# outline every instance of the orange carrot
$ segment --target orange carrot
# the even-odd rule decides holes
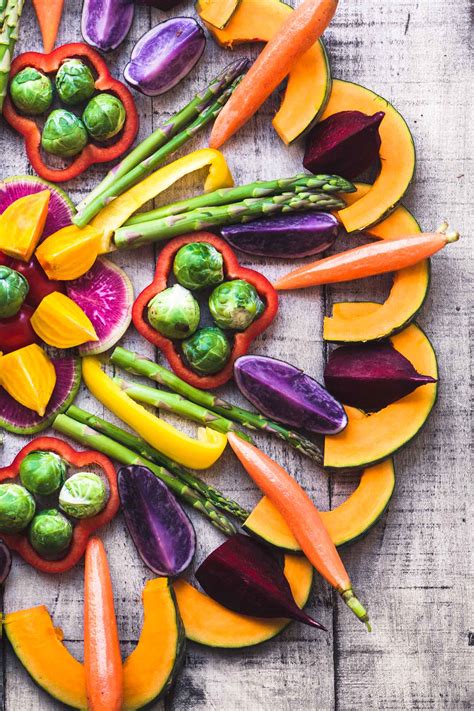
[[[322,576],[339,592],[345,602],[361,621],[365,623],[370,632],[368,614],[353,592],[350,579],[337,550],[329,535],[318,510],[301,486],[277,463],[252,444],[243,440],[234,433],[227,433],[228,441],[234,452],[252,479],[278,510],[293,533],[305,555]]]
[[[84,612],[84,663],[88,704],[89,711],[120,711],[122,704],[122,664],[110,573],[104,546],[99,538],[91,538],[87,545],[85,561]]]
[[[42,36],[44,52],[49,54],[54,48],[61,20],[63,10],[64,0],[33,0],[33,4],[40,28]]]
[[[219,148],[250,119],[270,95],[288,75],[293,66],[320,37],[330,22],[337,8],[337,0],[303,0],[300,6],[290,15],[273,38],[268,42],[227,103],[215,122],[212,131],[209,144],[211,148]]]
[[[290,290],[337,282],[342,282],[399,270],[413,265],[431,256],[449,243],[455,241],[460,237],[457,232],[446,233],[447,224],[443,223],[437,232],[411,236],[389,241],[382,241],[358,247],[327,258],[310,263],[283,276],[274,283],[274,287],[278,290]]]

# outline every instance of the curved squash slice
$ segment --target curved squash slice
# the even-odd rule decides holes
[[[334,307],[332,316],[324,319],[323,334],[324,340],[341,343],[365,342],[389,337],[408,325],[422,307],[428,292],[430,280],[430,270],[429,259],[395,273],[391,291],[385,303],[379,305],[370,312],[356,316],[352,309],[352,304],[347,304],[345,308],[351,310],[350,320],[339,317],[337,303]],[[404,206],[399,206],[384,220],[376,225],[365,230],[366,234],[376,238],[387,240],[395,239],[401,236],[420,233],[420,226],[413,216]],[[369,192],[371,186],[364,184],[357,184],[357,192],[345,195],[345,200],[350,205],[362,198]]]
[[[335,545],[340,546],[353,542],[365,534],[379,519],[385,510],[393,493],[395,482],[395,476],[392,458],[364,470],[357,488],[342,504],[333,510],[321,513],[325,525]],[[282,516],[267,497],[263,497],[243,524],[243,528],[253,535],[277,547],[293,552],[302,550]]]
[[[356,469],[376,463],[388,457],[406,445],[420,430],[426,421],[436,401],[437,393],[437,383],[422,385],[412,393],[377,412],[368,415],[352,407],[345,407],[349,422],[345,430],[338,434],[325,437],[324,452],[324,466],[333,469]],[[436,356],[432,346],[425,334],[418,326],[412,324],[391,339],[393,346],[412,363],[416,371],[438,378],[438,373]],[[335,311],[338,316],[349,319],[354,315],[358,317],[375,309],[379,305],[360,303],[347,304],[339,303]]]
[[[231,611],[219,604],[187,582],[181,579],[173,583],[187,638],[195,642],[212,647],[225,648],[240,648],[259,644],[274,637],[291,622],[286,619],[268,619],[249,617]],[[284,572],[291,588],[294,599],[301,609],[308,600],[312,584],[313,569],[308,560],[302,556],[286,556]]]
[[[285,94],[280,108],[273,120],[273,126],[280,137],[287,145],[297,139],[317,121],[327,102],[331,89],[331,78],[329,62],[323,43],[319,41],[295,64],[289,75]],[[290,6],[279,0],[242,0],[224,29],[220,30],[212,26],[207,27],[218,43],[225,47],[230,47],[247,42],[268,42],[276,33],[292,11]]]
[[[199,0],[196,4],[196,9],[202,20],[216,28],[222,29],[227,25],[238,5],[240,0]]]
[[[380,172],[371,189],[364,197],[339,212],[339,217],[347,232],[359,231],[381,220],[403,197],[412,179],[415,167],[415,152],[413,140],[409,129],[404,119],[388,101],[362,86],[342,80],[334,80],[331,95],[321,120],[341,111],[354,110],[369,114],[381,111],[386,112],[379,129],[381,144],[380,152],[381,166]]]

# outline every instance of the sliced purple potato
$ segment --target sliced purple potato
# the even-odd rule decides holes
[[[82,9],[81,30],[84,40],[90,45],[104,52],[116,49],[125,39],[133,22],[134,14],[134,0],[84,0]]]

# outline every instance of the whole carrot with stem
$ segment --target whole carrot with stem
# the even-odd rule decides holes
[[[278,510],[293,533],[307,558],[318,571],[340,594],[344,601],[359,619],[366,624],[367,628],[371,631],[367,612],[353,592],[351,581],[337,550],[325,526],[318,510],[301,486],[277,463],[251,443],[243,441],[234,433],[227,433],[229,444],[247,472],[259,488],[270,500]]]
[[[413,265],[431,256],[448,244],[457,240],[460,235],[456,232],[447,232],[448,225],[445,221],[436,232],[413,235],[394,240],[384,240],[365,245],[316,261],[290,272],[279,279],[273,285],[278,290],[286,290],[297,289],[331,283],[347,281],[399,270]]]

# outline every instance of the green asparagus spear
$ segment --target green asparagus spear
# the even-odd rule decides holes
[[[150,211],[132,216],[126,223],[126,226],[138,224],[160,218],[184,213],[192,210],[229,204],[251,198],[259,198],[274,195],[293,190],[297,193],[309,190],[318,190],[325,193],[343,192],[342,193],[354,192],[356,188],[352,183],[341,177],[334,175],[316,175],[300,174],[293,177],[269,181],[259,181],[246,185],[229,188],[225,188],[160,207]]]
[[[236,85],[236,81],[248,67],[248,59],[241,58],[229,65],[222,73],[218,75],[202,94],[197,94],[193,100],[141,143],[116,166],[110,171],[104,179],[77,207],[77,213],[73,219],[74,223],[81,227],[85,226],[111,198],[119,195],[151,171],[171,153],[175,151],[201,129],[216,117],[229,97]],[[148,161],[152,161],[147,172],[139,171],[135,173],[131,172],[141,165],[146,169]],[[169,142],[172,142],[172,147],[168,149]],[[221,101],[216,101],[222,96]],[[212,102],[212,106],[207,106]]]
[[[228,498],[219,490],[209,485],[192,472],[178,464],[137,436],[97,416],[91,414],[73,405],[69,407],[65,414],[69,417],[90,427],[132,450],[146,459],[163,466],[174,475],[183,481],[213,503],[215,507],[234,516],[243,522],[248,518],[249,512],[242,507],[236,502]]]
[[[289,445],[320,464],[324,463],[321,448],[303,435],[289,429],[258,414],[239,408],[209,392],[200,390],[188,384],[166,368],[150,361],[120,347],[116,347],[111,356],[111,362],[123,369],[138,375],[146,377],[164,386],[190,400],[229,419],[237,422],[251,429],[264,431],[274,435],[285,441]]]
[[[114,459],[127,466],[134,465],[142,465],[151,470],[177,496],[204,515],[218,528],[227,535],[235,534],[235,528],[225,515],[218,511],[210,501],[199,494],[185,483],[174,477],[163,467],[157,465],[106,436],[99,433],[87,426],[65,415],[58,415],[52,424],[53,428],[81,444],[100,452]]]
[[[24,0],[8,0],[3,12],[4,16],[3,23],[0,34],[0,113],[3,109],[3,105],[7,91],[10,68],[15,46],[18,36],[19,23],[24,3]]]
[[[173,237],[191,232],[204,230],[230,224],[245,223],[255,219],[282,213],[314,210],[323,211],[337,210],[343,208],[345,204],[342,200],[331,194],[316,192],[307,192],[298,194],[293,192],[260,199],[246,199],[240,202],[227,205],[207,208],[167,217],[136,225],[122,227],[115,231],[114,238],[114,245],[119,249],[135,248],[146,244],[169,239]]]

